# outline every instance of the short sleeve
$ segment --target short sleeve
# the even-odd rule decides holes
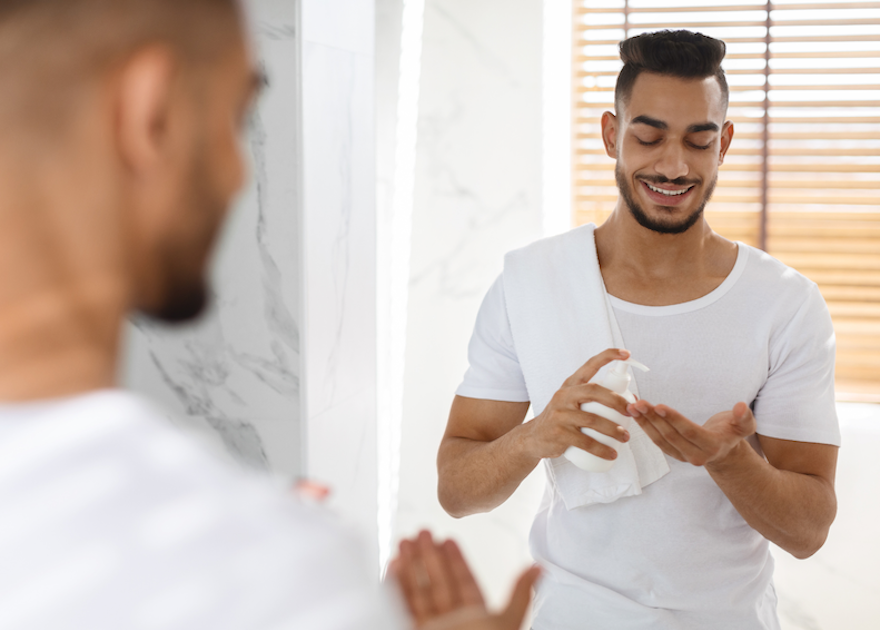
[[[771,337],[770,356],[770,372],[753,405],[759,434],[779,439],[840,445],[840,432],[836,412],[834,386],[835,336],[829,312],[817,286],[811,283],[808,296],[791,318]]]
[[[500,276],[490,288],[482,303],[468,348],[469,367],[465,374],[463,381],[456,391],[456,395],[472,398],[510,402],[526,402],[530,400],[514,345],[510,323],[508,318],[502,280]]]

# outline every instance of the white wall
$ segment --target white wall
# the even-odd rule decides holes
[[[455,521],[440,508],[436,492],[436,454],[454,392],[466,368],[466,347],[482,296],[501,269],[504,252],[541,237],[541,53],[541,0],[427,0],[425,4],[419,111],[403,415],[398,535],[410,535],[425,525],[444,535],[454,535],[462,544],[493,602],[505,597],[515,572],[530,562],[526,542],[528,529],[542,485],[540,477],[530,478],[513,498],[493,513]]]

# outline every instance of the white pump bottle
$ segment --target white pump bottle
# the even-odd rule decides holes
[[[630,365],[643,371],[650,371],[647,367],[639,362],[632,359],[615,361],[613,366],[603,380],[598,384],[622,396],[630,403],[636,402],[636,396],[628,390],[631,379],[627,368]],[[563,455],[578,467],[588,472],[606,472],[612,468],[616,460],[606,460],[574,446],[570,446]],[[597,402],[589,402],[581,405],[581,410],[606,418],[622,426],[626,429],[631,419],[608,407]],[[584,427],[581,431],[593,439],[611,447],[616,451],[620,442],[609,436],[600,433],[592,429]]]

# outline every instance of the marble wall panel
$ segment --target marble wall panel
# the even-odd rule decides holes
[[[303,100],[304,272],[303,385],[307,467],[308,475],[333,487],[331,506],[353,521],[364,536],[378,565],[377,520],[376,353],[376,193],[374,107],[373,0],[303,0]]]
[[[511,499],[494,512],[456,521],[444,513],[437,500],[435,458],[454,392],[466,368],[467,345],[481,298],[501,269],[505,252],[541,237],[542,123],[541,119],[542,7],[541,0],[426,0],[425,11],[409,299],[399,504],[397,534],[409,535],[426,525],[443,534],[459,538],[492,602],[505,599],[513,574],[528,562],[527,533],[543,485],[540,476],[530,477]]]
[[[126,385],[161,403],[173,421],[205,438],[248,465],[290,476],[300,475],[303,467],[300,402],[300,320],[301,283],[298,164],[300,145],[298,123],[299,100],[297,12],[296,4],[264,0],[251,3],[261,62],[270,82],[254,114],[244,148],[251,161],[252,178],[230,217],[217,250],[212,274],[214,298],[210,312],[196,324],[171,329],[137,318],[128,330],[122,380]]]

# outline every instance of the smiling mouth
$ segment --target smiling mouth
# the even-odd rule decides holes
[[[678,196],[682,195],[690,191],[694,186],[694,185],[689,186],[686,188],[678,190],[668,190],[656,187],[647,182],[642,180],[645,185],[652,191],[663,195],[671,197]]]

